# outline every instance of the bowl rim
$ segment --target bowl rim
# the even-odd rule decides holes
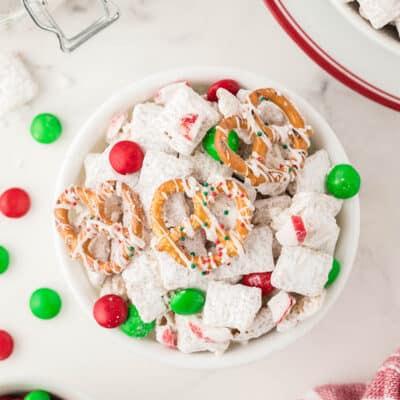
[[[330,0],[331,4],[358,30],[370,39],[371,39],[380,46],[390,51],[395,54],[400,55],[400,34],[398,40],[391,37],[384,31],[376,29],[370,24],[370,22],[363,18],[361,15],[351,8],[350,3],[346,2],[342,0]]]
[[[133,101],[132,98],[151,88],[153,94],[156,89],[174,81],[186,79],[193,82],[197,82],[208,85],[217,80],[229,77],[240,82],[246,82],[248,87],[261,87],[259,85],[268,85],[276,88],[290,97],[302,112],[308,114],[308,121],[311,117],[318,125],[324,139],[331,146],[335,147],[335,156],[338,162],[348,163],[348,157],[335,134],[324,119],[308,102],[286,87],[263,76],[235,68],[218,66],[202,67],[196,66],[169,70],[157,73],[135,81],[118,91],[93,112],[81,128],[71,143],[67,152],[57,179],[54,200],[72,182],[71,175],[77,176],[79,167],[73,165],[76,159],[75,154],[81,152],[86,154],[90,151],[83,150],[90,142],[92,149],[95,142],[90,132],[101,129],[101,134],[97,133],[98,137],[104,137],[106,122],[117,112],[136,102],[148,99],[150,95],[145,96],[142,100]],[[197,353],[188,355],[166,349],[157,342],[152,343],[153,349],[149,350],[149,341],[135,341],[116,330],[110,333],[119,336],[121,341],[125,340],[137,355],[147,357],[173,366],[194,369],[215,369],[243,365],[264,358],[273,352],[282,349],[302,336],[317,325],[337,299],[345,286],[353,265],[357,251],[360,228],[360,216],[359,195],[346,202],[346,206],[351,212],[347,213],[351,222],[347,230],[352,247],[348,246],[345,251],[346,263],[338,280],[329,290],[329,295],[322,309],[314,316],[303,322],[289,332],[276,334],[276,332],[263,337],[277,337],[270,346],[255,345],[254,342],[261,342],[262,338],[251,342],[247,345],[234,350],[230,350],[221,357],[217,357],[210,353]],[[59,236],[53,223],[53,237],[56,249],[57,258],[68,286],[86,313],[92,316],[92,307],[95,299],[89,300],[89,293],[78,288],[74,270],[70,264],[78,263],[70,259],[66,253],[64,243]],[[86,277],[85,286],[89,288]],[[83,158],[79,170],[82,170]],[[79,273],[85,272],[82,267]]]

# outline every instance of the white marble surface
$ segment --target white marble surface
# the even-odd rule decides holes
[[[0,243],[12,250],[13,262],[8,273],[0,277],[0,327],[12,332],[17,342],[13,358],[0,363],[0,386],[10,380],[48,380],[78,387],[94,399],[169,398],[194,400],[220,396],[232,399],[241,399],[249,395],[255,399],[294,399],[315,384],[368,379],[384,357],[398,345],[400,326],[400,292],[397,287],[400,280],[398,235],[400,218],[397,159],[400,142],[400,115],[360,97],[325,74],[294,45],[269,14],[261,0],[190,0],[118,0],[122,10],[121,20],[72,55],[60,53],[53,35],[37,30],[28,20],[0,32],[0,50],[20,51],[26,57],[41,86],[40,95],[33,104],[8,117],[0,126],[0,191],[11,186],[23,186],[32,193],[33,210],[26,218],[14,221],[0,218]],[[106,331],[99,329],[83,312],[65,284],[58,268],[51,238],[50,215],[55,181],[64,153],[77,130],[93,110],[114,92],[133,80],[164,68],[198,65],[228,65],[252,70],[280,81],[306,98],[323,114],[334,129],[363,177],[361,242],[357,261],[347,286],[341,297],[322,322],[308,335],[270,358],[239,368],[215,371],[178,370],[136,356],[112,341]],[[64,300],[63,313],[55,320],[44,322],[31,317],[27,304],[31,291],[40,286],[49,286],[59,290]],[[62,138],[50,147],[32,142],[28,132],[30,121],[37,112],[51,111],[62,118],[65,128]],[[85,9],[76,0],[61,14],[75,24],[81,20]],[[122,370],[121,364],[131,366]]]

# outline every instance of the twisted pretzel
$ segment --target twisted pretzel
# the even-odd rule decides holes
[[[169,180],[163,183],[154,194],[151,207],[152,225],[153,232],[158,239],[156,246],[158,250],[167,252],[180,264],[185,267],[196,268],[203,270],[212,270],[221,265],[230,263],[230,258],[244,254],[243,243],[252,227],[251,222],[253,211],[253,207],[243,186],[230,179],[218,183],[214,186],[206,183],[201,186],[194,178]],[[164,206],[169,197],[175,193],[183,193],[193,201],[194,209],[187,222],[172,228],[167,227],[164,220]],[[215,216],[211,213],[209,206],[219,194],[224,194],[233,199],[239,214],[234,229],[227,230],[223,225],[219,224]],[[178,244],[179,240],[184,240],[187,235],[191,237],[197,229],[204,229],[207,239],[215,242],[217,253],[209,252],[207,256],[199,256],[192,252],[190,254]]]
[[[145,244],[143,240],[143,221],[144,215],[139,196],[124,183],[113,181],[107,181],[99,186],[97,193],[90,189],[78,186],[72,186],[61,194],[56,203],[56,207],[54,212],[57,230],[66,244],[69,254],[74,258],[81,259],[87,267],[93,270],[100,271],[108,274],[121,272],[130,262],[138,248],[143,248]],[[118,241],[112,260],[104,261],[97,260],[89,251],[89,245],[92,239],[96,238],[101,233],[105,233],[107,238]],[[130,215],[121,222],[116,222],[106,215],[105,207],[106,199],[114,195],[121,197],[123,210]],[[87,213],[80,227],[73,226],[70,220],[70,210],[79,205],[83,205],[87,209]]]
[[[299,171],[303,168],[310,142],[312,131],[305,127],[305,122],[291,102],[284,96],[279,94],[273,89],[258,89],[249,94],[244,109],[244,116],[233,116],[223,119],[216,128],[215,139],[215,147],[222,161],[230,168],[242,176],[255,187],[265,183],[281,182],[294,179]],[[263,122],[257,112],[257,108],[262,101],[270,101],[277,105],[286,115],[293,128],[288,134],[286,138],[283,138],[267,124]],[[254,138],[253,143],[252,153],[248,160],[244,159],[229,148],[227,141],[229,132],[235,129],[241,129],[246,131]],[[265,165],[267,154],[273,143],[284,143],[289,153],[289,159],[277,169],[269,168]]]

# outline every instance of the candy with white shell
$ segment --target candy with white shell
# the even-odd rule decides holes
[[[0,52],[0,116],[7,112],[17,108],[32,100],[35,96],[38,90],[37,85],[20,57],[14,54],[6,52]]]
[[[217,327],[224,327],[235,328],[241,331],[247,330],[253,322],[257,313],[261,307],[261,290],[258,288],[245,286],[240,284],[232,285],[214,281],[210,282],[207,293],[206,301],[203,312],[203,322],[207,325]]]
[[[318,296],[323,292],[325,283],[327,282],[329,272],[332,267],[333,257],[327,254],[300,246],[284,246],[271,277],[271,282],[274,287],[290,292],[301,294],[307,296]]]
[[[201,141],[209,129],[218,123],[220,117],[218,113],[211,104],[189,87],[183,86],[177,90],[170,100],[166,104],[164,109],[155,120],[153,125],[157,130],[166,134],[170,145],[176,152],[186,155],[190,155],[195,149]]]
[[[259,199],[254,202],[255,210],[253,220],[254,225],[265,225],[270,224],[272,220],[271,211],[273,209],[282,210],[290,207],[292,200],[289,195],[282,195],[280,196],[272,197],[265,199]]]
[[[177,346],[180,351],[184,353],[191,353],[196,352],[209,351],[214,353],[221,354],[226,351],[229,346],[232,335],[231,331],[224,327],[211,327],[206,324],[199,318],[195,316],[186,316],[176,315],[176,325],[178,336],[178,341]]]
[[[128,267],[122,274],[125,284],[129,300],[134,304],[138,311],[142,320],[147,323],[151,322],[165,313],[166,307],[163,298],[166,292],[159,277],[159,266],[153,251],[148,251],[142,253],[136,257]]]
[[[251,326],[246,330],[242,332],[235,333],[233,336],[233,341],[244,343],[250,341],[248,340],[254,339],[266,334],[273,329],[276,325],[273,319],[271,310],[267,307],[262,307],[256,316]]]
[[[326,177],[331,167],[331,162],[328,154],[326,150],[318,150],[313,154],[308,157],[305,162],[303,170],[299,172],[296,182],[297,193],[302,192],[317,192],[324,193],[326,189],[325,180],[326,182]]]
[[[267,304],[271,312],[274,323],[278,325],[288,316],[291,310],[296,303],[295,297],[284,291],[280,291],[269,300]]]

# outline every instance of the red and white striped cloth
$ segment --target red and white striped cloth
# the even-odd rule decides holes
[[[305,395],[301,400],[400,400],[400,348],[386,360],[376,374],[373,380],[368,384],[361,383],[345,384],[331,384],[317,387],[313,390]]]

